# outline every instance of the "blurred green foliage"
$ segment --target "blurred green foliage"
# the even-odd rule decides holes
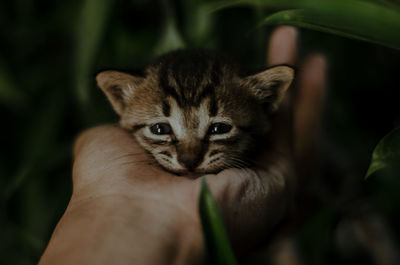
[[[267,38],[273,27],[258,27],[264,18],[281,9],[276,7],[254,6],[237,6],[210,13],[209,6],[215,1],[187,0],[168,1],[138,0],[88,0],[82,1],[17,0],[0,2],[0,108],[3,120],[0,161],[0,264],[36,264],[56,224],[66,207],[71,191],[72,143],[77,134],[88,127],[107,122],[116,122],[117,118],[105,98],[96,87],[94,81],[95,73],[103,69],[139,69],[160,53],[179,47],[193,47],[214,48],[232,55],[246,67],[254,69],[263,67],[266,54]],[[329,89],[324,124],[325,138],[330,139],[327,147],[336,165],[324,178],[316,178],[305,190],[315,198],[310,205],[318,205],[318,211],[302,226],[298,238],[309,264],[350,264],[359,263],[372,264],[366,249],[358,249],[348,256],[339,255],[333,239],[324,235],[323,244],[318,243],[321,232],[334,234],[341,220],[355,215],[352,205],[359,209],[368,208],[383,215],[396,241],[400,238],[400,230],[397,225],[400,221],[399,170],[377,171],[377,177],[363,181],[372,151],[381,137],[400,124],[398,71],[399,67],[399,52],[384,47],[313,31],[300,30],[300,59],[314,52],[323,52],[329,60]],[[398,8],[397,3],[379,0],[379,4]]]
[[[374,150],[372,156],[371,163],[369,167],[366,176],[367,178],[378,170],[388,167],[393,166],[399,166],[400,162],[400,127],[398,127],[385,136],[378,144]]]

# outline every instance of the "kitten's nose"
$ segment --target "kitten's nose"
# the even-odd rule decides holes
[[[196,168],[201,162],[203,158],[203,146],[202,146],[200,141],[196,140],[192,140],[194,141],[186,142],[182,141],[178,146],[177,144],[177,152],[178,156],[177,159],[179,163],[183,166],[189,171],[194,172]]]
[[[190,171],[194,171],[201,161],[201,157],[199,155],[193,154],[183,154],[185,155],[178,156],[178,160],[182,165],[186,167],[186,169]]]

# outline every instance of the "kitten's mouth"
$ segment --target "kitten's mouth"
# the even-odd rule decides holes
[[[187,177],[193,179],[199,178],[200,177],[205,174],[207,173],[202,171],[197,171],[181,170],[177,171],[176,170],[170,171],[178,176]]]
[[[176,170],[166,169],[170,172],[178,176],[187,177],[193,179],[195,179],[200,177],[206,174],[216,174],[223,170],[223,169],[204,170],[197,170],[191,171],[183,169],[184,170]]]
[[[193,172],[189,172],[186,174],[184,175],[188,177],[188,178],[195,179],[200,177],[204,174],[202,173]]]

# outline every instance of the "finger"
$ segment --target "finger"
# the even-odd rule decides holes
[[[297,31],[295,28],[288,26],[280,26],[272,34],[270,40],[267,63],[268,65],[285,64],[294,65],[297,58]],[[279,152],[284,153],[290,152],[292,135],[292,111],[290,101],[291,103],[291,91],[289,90],[286,94],[284,99],[279,108],[279,111],[274,119],[272,126],[273,130],[269,137],[269,146]],[[266,150],[267,153],[272,150]]]
[[[268,166],[267,170],[254,171],[250,169],[228,169],[221,172],[217,175],[207,175],[207,181],[224,217],[224,221],[232,243],[235,250],[244,251],[251,249],[267,236],[286,210],[288,205],[290,198],[291,184],[287,182],[288,174],[292,175],[286,162],[282,160],[283,164],[277,163]],[[257,218],[249,218],[249,216],[257,216]]]
[[[297,35],[298,35],[297,31],[294,27],[286,26],[281,26],[274,30],[271,36],[269,44],[268,53],[267,65],[269,66],[281,64],[285,64],[294,65],[296,61],[297,55]]]
[[[117,127],[113,126],[102,126],[90,129],[81,134],[77,139],[74,146],[74,155],[73,176],[74,188],[76,185],[80,186],[106,175],[113,175],[124,170],[129,170],[129,167],[122,165],[127,164],[132,167],[136,165],[133,163],[127,163],[133,161],[143,161],[148,158],[145,153],[129,134]]]
[[[75,159],[79,158],[80,159],[89,160],[94,158],[98,161],[104,161],[108,160],[116,155],[118,155],[122,152],[130,152],[133,148],[134,150],[138,149],[137,143],[133,141],[130,135],[120,128],[113,126],[105,125],[103,126],[96,127],[88,130],[79,135],[75,143],[74,148],[74,155]]]
[[[302,165],[301,167],[305,170],[315,154],[316,142],[320,133],[321,119],[323,113],[325,93],[326,93],[326,59],[321,55],[317,54],[308,58],[302,67],[299,76],[296,101],[294,103],[294,150],[296,161]]]
[[[297,39],[298,33],[295,27],[288,26],[281,26],[274,30],[271,36],[268,51],[268,56],[267,65],[270,66],[282,64],[295,65],[297,57]],[[280,109],[287,112],[290,105],[291,95],[290,89],[286,94],[286,95],[283,101],[280,105]]]

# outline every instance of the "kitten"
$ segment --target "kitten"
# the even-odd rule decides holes
[[[201,173],[216,173],[226,168],[245,167],[249,156],[257,145],[257,138],[266,134],[269,129],[270,116],[278,107],[294,77],[294,70],[287,66],[276,66],[256,74],[248,76],[241,75],[238,65],[229,59],[210,51],[200,50],[178,50],[161,56],[146,68],[143,77],[115,71],[105,71],[98,74],[96,78],[98,85],[106,95],[120,118],[120,126],[133,134],[141,146],[150,153],[161,166],[168,171],[178,174]]]

